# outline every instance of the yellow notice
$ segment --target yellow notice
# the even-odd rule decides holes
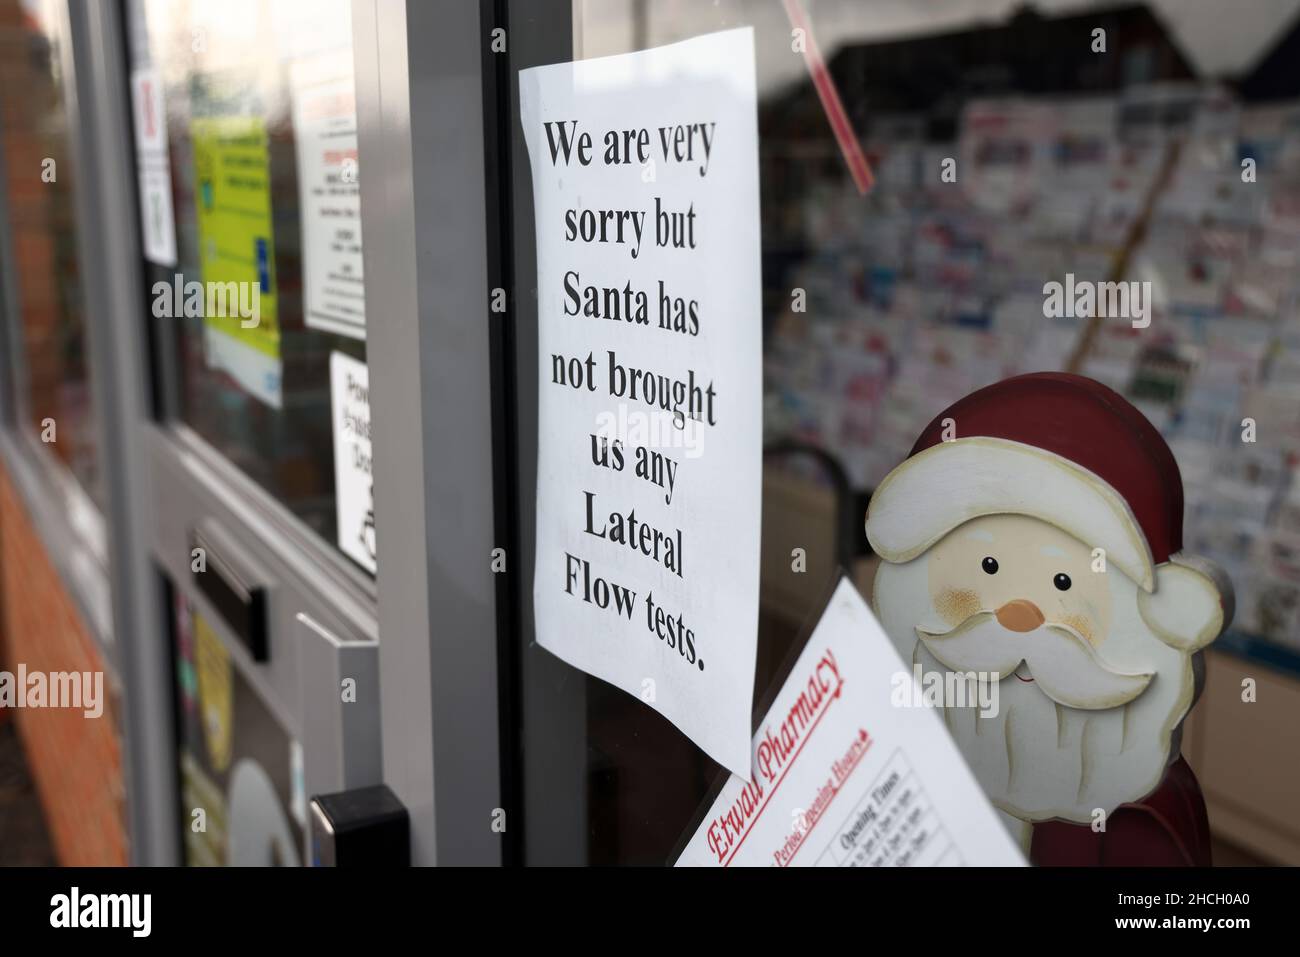
[[[222,349],[223,364],[249,389],[278,405],[280,340],[277,312],[268,146],[268,138],[262,117],[209,117],[192,119],[190,128],[194,154],[200,266],[205,290],[205,326],[246,348]]]

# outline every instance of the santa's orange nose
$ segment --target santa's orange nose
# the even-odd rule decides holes
[[[1016,632],[1027,632],[1035,630],[1045,622],[1045,617],[1036,605],[1026,600],[1013,600],[998,608],[995,614],[998,621],[1003,627]]]

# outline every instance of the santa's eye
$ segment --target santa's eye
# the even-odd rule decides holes
[[[996,574],[999,569],[999,563],[992,557],[985,557],[982,562],[982,568],[987,574],[991,575]]]
[[[1069,576],[1063,573],[1057,573],[1053,580],[1054,586],[1061,591],[1066,591],[1070,589],[1072,582]]]

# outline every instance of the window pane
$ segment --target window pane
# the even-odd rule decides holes
[[[141,175],[142,215],[153,322],[172,325],[176,355],[165,355],[163,380],[177,383],[169,413],[178,417],[324,538],[372,573],[375,567],[368,470],[368,405],[364,456],[347,455],[348,482],[341,502],[337,494],[331,383],[364,376],[365,342],[349,3],[344,0],[141,0],[129,4],[133,98]],[[166,118],[160,135],[151,129],[155,108]]]
[[[60,4],[0,0],[0,101],[6,197],[12,241],[11,249],[21,346],[21,371],[27,376],[18,402],[26,422],[72,473],[97,506],[104,502],[96,451],[75,219],[75,183],[65,97],[67,82],[61,61],[67,41]]]
[[[1223,565],[1237,588],[1236,630],[1219,641],[1238,650],[1271,642],[1267,654],[1300,661],[1300,483],[1300,344],[1295,307],[1300,256],[1300,84],[1288,56],[1296,24],[1268,14],[1225,22],[1207,4],[1171,1],[1087,11],[989,0],[964,4],[865,4],[855,0],[726,0],[707,5],[671,0],[573,3],[574,59],[627,53],[729,28],[753,26],[756,56],[762,237],[764,394],[763,562],[755,702],[764,700],[841,563],[869,596],[874,568],[862,542],[866,495],[903,459],[930,420],[955,400],[996,381],[1027,372],[1072,370],[1125,394],[1161,431],[1180,464],[1186,495],[1184,548]],[[670,856],[721,769],[651,708],[607,683],[584,677],[586,857],[592,863],[660,863]],[[1146,281],[1157,290],[1151,328],[1048,314],[1044,285],[1077,281]],[[524,697],[562,709],[573,675],[524,647]],[[548,729],[525,725],[520,731],[533,793],[546,793],[552,770],[529,755],[555,746]],[[861,191],[834,127],[850,125],[874,182]],[[1111,56],[1094,55],[1091,17],[1108,27]],[[811,71],[836,88],[843,110],[819,96]],[[807,551],[807,573],[791,574],[791,546]],[[794,29],[789,7],[806,10],[812,37]],[[1269,172],[1242,176],[1245,156]],[[534,802],[528,812],[545,821],[551,810]],[[1231,92],[1213,78],[1242,77]],[[511,15],[527,20],[527,3],[515,3]]]

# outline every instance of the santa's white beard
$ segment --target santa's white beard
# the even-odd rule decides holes
[[[1178,727],[1194,699],[1194,682],[1192,657],[1164,643],[1145,626],[1136,607],[1136,586],[1116,571],[1110,573],[1113,615],[1110,633],[1095,649],[1108,667],[1120,673],[1154,675],[1143,691],[1121,706],[1092,710],[1061,705],[1044,694],[1037,682],[1025,681],[1012,672],[999,682],[997,714],[984,714],[976,707],[944,707],[944,719],[955,741],[994,805],[1023,820],[1036,821],[1058,818],[1092,824],[1099,808],[1108,814],[1123,803],[1139,800],[1154,791],[1178,748]],[[949,671],[918,640],[917,629],[937,635],[953,630],[932,609],[925,556],[901,565],[881,564],[874,587],[875,605],[882,624],[905,660],[920,664],[924,673]],[[1023,640],[1025,635],[1007,632],[1011,640]]]
[[[921,628],[916,629],[922,644],[942,668],[961,673],[974,672],[1000,679],[1008,676],[1023,664],[1028,667],[1024,680],[1032,680],[1045,695],[1060,705],[1092,711],[1117,707],[1129,703],[1145,690],[1153,676],[1149,673],[1125,674],[1109,666],[1082,635],[1068,626],[1046,623],[1028,632],[1011,631],[1002,625],[992,612],[979,612],[944,634],[932,634]]]

